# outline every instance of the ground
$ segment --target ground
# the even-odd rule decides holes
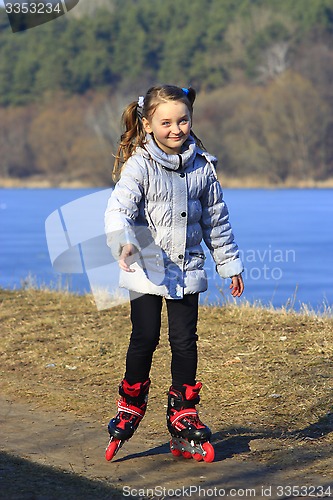
[[[0,291],[2,332],[0,348],[1,394],[0,404],[1,442],[0,465],[0,498],[18,500],[144,498],[200,498],[229,496],[235,498],[333,498],[333,417],[332,411],[333,318],[314,315],[307,310],[301,314],[286,310],[276,311],[248,306],[201,307],[199,324],[199,378],[203,382],[202,397],[199,409],[202,420],[212,428],[216,458],[212,464],[172,457],[168,445],[169,437],[165,423],[166,392],[168,387],[170,359],[164,317],[161,342],[154,359],[148,412],[134,437],[122,448],[112,462],[105,461],[104,452],[107,441],[107,422],[114,415],[118,381],[121,377],[128,338],[128,305],[119,305],[107,311],[97,312],[90,298],[43,291],[23,290],[15,292]]]

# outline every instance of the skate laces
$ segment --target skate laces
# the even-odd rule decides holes
[[[175,410],[171,410],[170,422],[177,427],[182,426],[192,425],[196,428],[202,428],[206,426],[200,421],[200,419],[197,411],[194,407],[189,409],[184,409],[179,411]]]
[[[129,421],[133,418],[133,414],[125,410],[123,406],[120,406],[120,404],[118,404],[119,416],[119,418],[120,420]]]
[[[184,420],[193,425],[196,427],[199,427],[203,425],[199,418],[198,413],[194,414],[185,414],[182,416]]]
[[[191,415],[187,417],[185,417],[189,422],[194,424],[197,427],[203,426],[203,424],[200,419],[198,413],[195,415]]]

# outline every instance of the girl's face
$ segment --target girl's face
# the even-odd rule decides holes
[[[143,118],[142,121],[146,132],[153,135],[156,142],[161,149],[168,154],[180,154],[182,146],[189,136],[191,128],[191,119],[190,112],[186,104],[181,101],[169,101],[171,102],[162,103],[158,105],[150,119]]]

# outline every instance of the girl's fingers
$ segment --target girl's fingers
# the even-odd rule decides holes
[[[133,259],[133,254],[135,253],[135,249],[134,246],[129,244],[124,246],[118,262],[120,268],[125,271],[128,272],[135,272],[135,270],[130,268],[130,264],[132,263]]]
[[[236,276],[232,278],[232,283],[231,283],[229,288],[232,290],[231,293],[233,297],[239,297],[242,295],[244,288],[244,286],[243,281],[241,276]]]

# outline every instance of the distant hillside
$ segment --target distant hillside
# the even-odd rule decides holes
[[[69,16],[76,18],[80,18],[86,16],[91,16],[95,15],[96,11],[102,8],[106,9],[110,12],[113,12],[114,8],[113,1],[111,0],[80,0],[73,10],[70,11]]]
[[[288,68],[306,71],[309,63],[308,46],[324,45],[331,54],[333,31],[333,6],[331,0],[258,0],[254,3],[249,0],[160,0],[93,0],[81,0],[71,13],[58,19],[22,33],[12,34],[9,30],[5,12],[0,12],[0,105],[23,104],[39,99],[46,91],[61,90],[74,94],[109,86],[128,89],[143,86],[152,81],[177,81],[207,91],[232,83],[265,83]]]
[[[324,180],[333,176],[333,0],[214,0],[93,0],[82,0],[68,15],[25,32],[11,34],[6,13],[0,9],[0,131],[0,178],[45,176],[58,183],[60,179],[104,183],[110,172],[113,152],[119,135],[119,117],[126,103],[144,92],[152,83],[165,82],[194,87],[199,91],[195,112],[195,129],[201,136],[207,148],[219,157],[225,175],[242,178],[247,175],[274,183],[289,180]]]

